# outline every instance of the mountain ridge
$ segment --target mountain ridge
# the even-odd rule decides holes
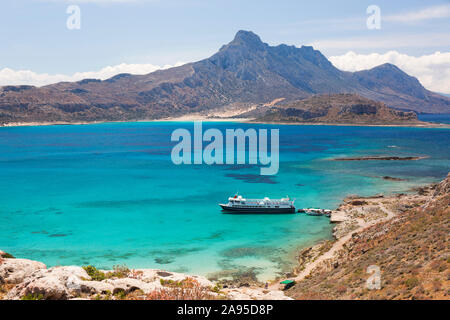
[[[266,103],[281,98],[291,101],[299,100],[318,94],[353,93],[371,99],[382,102],[391,107],[419,112],[436,113],[450,113],[450,99],[426,90],[417,79],[408,75],[393,65],[386,64],[367,70],[352,73],[339,70],[319,51],[309,46],[296,47],[283,44],[271,46],[265,43],[254,32],[240,30],[231,42],[221,47],[219,51],[207,59],[164,70],[160,70],[144,75],[120,74],[105,80],[87,79],[75,82],[62,82],[41,87],[25,86],[5,86],[0,88],[0,122],[6,123],[24,121],[111,121],[157,119],[204,111],[230,105]]]

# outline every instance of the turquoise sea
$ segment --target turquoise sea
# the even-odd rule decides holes
[[[203,123],[204,129],[217,128],[223,131],[228,128],[280,128],[280,170],[276,176],[259,176],[259,167],[248,165],[173,165],[170,155],[174,143],[169,141],[172,131],[178,128],[193,129],[193,123],[171,122],[140,122],[65,126],[0,127],[0,248],[18,257],[40,260],[49,265],[93,265],[107,269],[117,264],[125,264],[130,267],[157,268],[205,275],[252,271],[262,280],[272,278],[277,272],[288,271],[295,261],[295,250],[330,237],[332,227],[327,218],[301,215],[223,215],[217,205],[238,191],[246,197],[295,197],[297,207],[335,208],[347,194],[369,195],[381,192],[404,192],[415,186],[441,180],[450,169],[450,130],[444,129],[379,127],[270,125],[215,122]],[[335,157],[347,157],[357,155],[429,156],[418,161],[330,161]],[[401,182],[382,180],[383,175],[407,179]]]

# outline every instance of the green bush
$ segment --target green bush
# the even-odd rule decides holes
[[[409,279],[405,281],[406,286],[410,289],[414,288],[415,287],[419,284],[419,280],[417,278],[413,277],[414,278],[409,278]]]
[[[0,258],[6,258],[12,259],[16,258],[12,255],[8,253],[4,252],[5,253],[0,254]]]
[[[120,300],[122,300],[126,298],[126,294],[124,290],[119,290],[115,293],[115,297]]]
[[[211,288],[211,291],[220,294],[218,293],[222,293],[221,292],[222,287],[218,284],[215,285],[215,286]]]
[[[108,278],[115,277],[120,278],[124,278],[128,276],[130,272],[130,270],[127,266],[123,265],[114,265],[113,267],[113,271],[112,273],[108,273],[107,276]]]
[[[35,294],[29,293],[31,294],[28,294],[22,297],[21,300],[43,300],[43,295],[41,294]]]
[[[86,271],[93,281],[101,281],[106,279],[106,274],[98,270],[93,266],[91,265],[87,265],[89,266],[83,266],[83,269]]]

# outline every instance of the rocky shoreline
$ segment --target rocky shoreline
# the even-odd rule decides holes
[[[378,195],[370,197],[348,196],[331,215],[330,222],[336,224],[333,229],[334,241],[326,241],[300,251],[298,255],[298,265],[288,278],[297,282],[294,288],[284,291],[279,282],[281,278],[275,279],[269,286],[251,281],[211,281],[204,277],[151,269],[129,269],[123,266],[117,266],[112,270],[98,270],[91,266],[62,266],[47,268],[43,263],[25,259],[17,259],[0,250],[0,299],[10,299],[14,300],[25,299],[101,299],[108,300],[131,299],[135,300],[156,299],[234,299],[279,300],[305,297],[296,293],[296,288],[308,289],[304,286],[315,274],[339,267],[348,260],[348,254],[356,245],[354,240],[364,238],[365,234],[374,228],[385,225],[380,234],[387,234],[391,232],[387,223],[406,217],[411,210],[427,208],[436,203],[436,199],[449,198],[450,192],[450,174],[441,183],[417,188],[413,194],[398,194],[390,196]],[[361,281],[369,276],[359,275]]]
[[[450,299],[450,237],[450,172],[446,179],[437,184],[416,188],[415,193],[407,194],[398,194],[387,197],[380,195],[372,197],[348,196],[330,218],[332,223],[336,223],[333,234],[336,240],[323,242],[313,247],[302,250],[299,254],[299,265],[296,271],[296,286],[288,290],[287,295],[299,299]],[[381,281],[380,288],[369,290],[366,282],[371,275],[365,271],[373,265],[380,269]]]
[[[195,276],[156,269],[129,269],[124,266],[115,266],[113,270],[98,270],[92,266],[60,266],[48,268],[41,262],[25,259],[14,258],[11,254],[0,251],[0,300],[100,300],[151,300],[158,299],[169,300],[176,299],[199,300],[224,299],[249,300],[253,299],[264,300],[291,300],[280,290],[262,290],[249,284],[244,284],[240,289],[232,282],[213,282],[202,276]]]

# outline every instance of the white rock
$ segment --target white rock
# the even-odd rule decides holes
[[[330,219],[330,223],[339,223],[344,221],[348,219],[347,213],[343,211],[333,211],[331,214]]]
[[[69,292],[67,288],[64,284],[60,279],[51,276],[47,276],[33,280],[28,284],[24,291],[22,295],[32,294],[37,295],[42,294],[44,299],[49,299],[54,300],[65,299],[69,297]]]
[[[19,299],[26,295],[42,295],[43,299],[55,300],[60,299],[66,299],[75,297],[81,293],[83,279],[90,279],[85,270],[80,267],[70,266],[64,267],[55,267],[48,269],[39,269],[24,279],[23,282],[15,286],[7,295],[7,299]]]
[[[225,292],[230,299],[235,300],[294,300],[287,296],[281,291],[276,291],[259,289],[245,288],[239,288],[235,289],[227,290]]]
[[[160,283],[156,281],[152,282],[145,282],[137,279],[127,278],[120,279],[108,279],[104,282],[111,285],[114,287],[112,291],[114,294],[120,291],[124,291],[125,293],[129,293],[136,290],[142,290],[146,294],[151,292],[162,287]]]
[[[139,279],[146,282],[156,282],[154,281],[160,282],[161,279],[165,280],[180,281],[184,280],[187,278],[191,278],[199,282],[200,286],[209,287],[214,286],[214,284],[206,278],[202,276],[192,276],[180,273],[170,272],[165,271],[156,269],[136,269],[137,272],[140,273],[137,277]]]
[[[46,269],[46,265],[40,262],[24,259],[3,259],[0,265],[0,283],[7,282],[12,284],[16,284],[22,282],[26,278],[30,276],[35,272],[42,269]]]
[[[286,296],[282,291],[270,291],[270,292],[262,296],[262,300],[295,300],[290,297]]]
[[[81,281],[80,284],[81,288],[81,292],[90,294],[94,294],[96,293],[101,294],[105,294],[109,291],[111,293],[113,293],[114,287],[112,284],[104,282],[96,281]]]

